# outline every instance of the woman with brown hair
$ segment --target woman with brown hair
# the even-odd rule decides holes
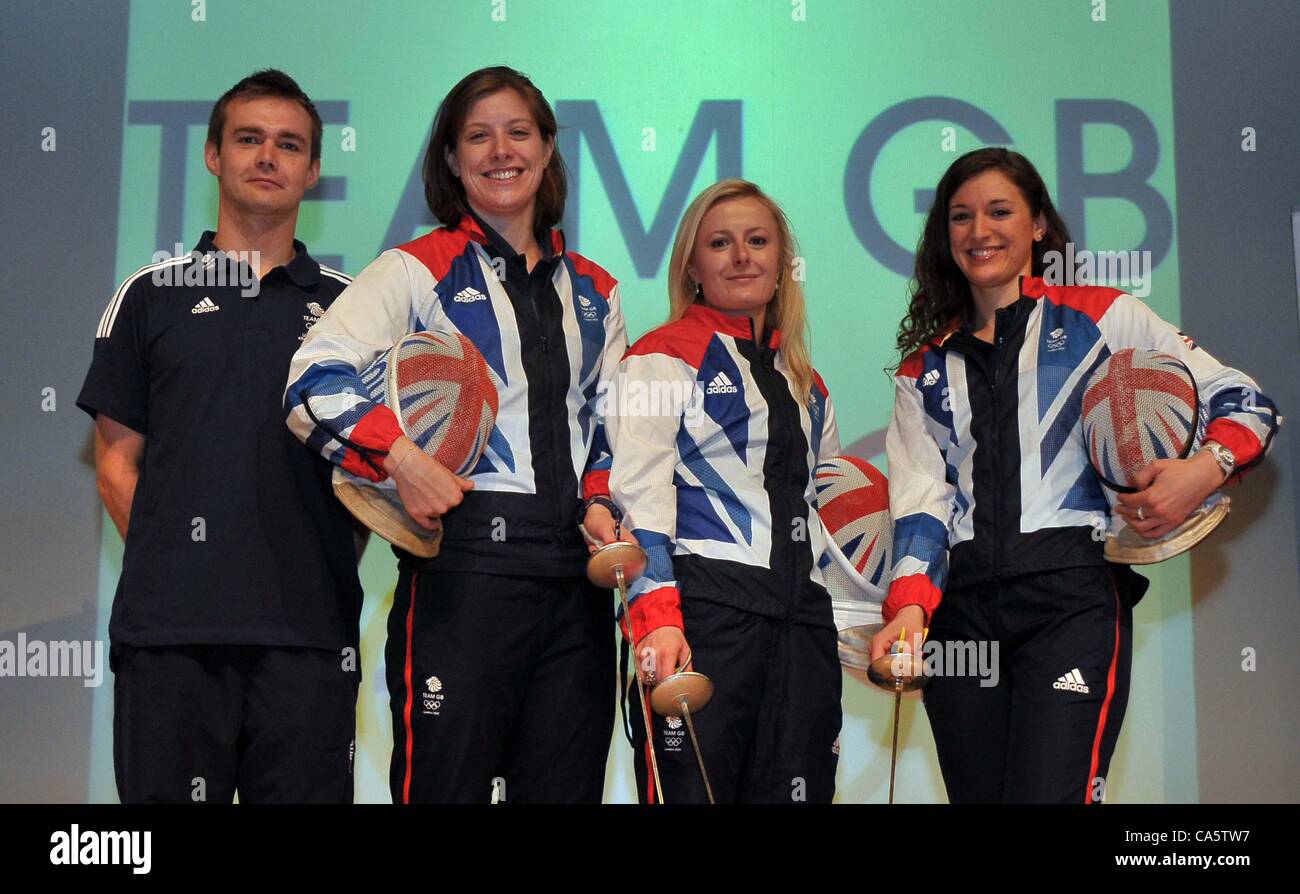
[[[839,451],[838,431],[825,385],[810,366],[803,289],[791,272],[797,251],[784,212],[753,183],[727,179],[696,196],[678,228],[670,263],[670,320],[635,343],[619,368],[617,400],[606,418],[612,451],[611,492],[649,558],[647,571],[633,586],[625,631],[634,643],[637,670],[649,686],[680,668],[700,670],[714,682],[713,700],[695,720],[704,764],[718,802],[830,802],[835,791],[841,680],[830,601],[817,564],[826,544],[816,513],[813,468]],[[633,722],[639,796],[673,803],[704,802],[707,796],[690,742],[677,717],[654,719],[655,745],[664,792],[655,794],[646,767],[645,729]]]
[[[474,71],[453,88],[438,109],[424,163],[425,198],[443,227],[383,254],[362,272],[307,336],[293,363],[285,402],[289,425],[307,444],[354,474],[376,480],[392,475],[408,515],[428,529],[444,529],[439,556],[421,560],[398,549],[399,571],[385,660],[395,730],[390,782],[394,802],[600,801],[613,716],[614,662],[612,600],[585,580],[586,548],[577,525],[608,541],[616,536],[607,493],[608,457],[597,401],[627,343],[616,281],[601,268],[566,248],[559,224],[566,195],[564,164],[555,146],[556,122],[551,106],[527,77],[507,67]],[[459,332],[477,345],[498,383],[499,413],[486,452],[467,477],[458,477],[415,447],[388,408],[368,401],[358,373],[407,332],[438,328]]]
[[[872,658],[885,654],[905,629],[914,649],[925,626],[947,655],[997,646],[998,671],[994,680],[949,672],[935,677],[924,694],[947,792],[952,802],[1099,802],[1127,703],[1132,641],[1132,608],[1147,584],[1127,566],[1108,565],[1099,536],[1111,509],[1081,435],[1082,390],[1097,364],[1123,347],[1158,350],[1179,358],[1194,376],[1209,419],[1201,449],[1186,459],[1156,459],[1138,474],[1139,491],[1120,495],[1115,511],[1142,536],[1155,540],[1170,531],[1228,479],[1261,460],[1277,423],[1276,410],[1245,374],[1223,366],[1132,296],[1114,288],[1056,284],[1041,278],[1071,239],[1036,169],[1022,154],[990,147],[957,158],[940,180],[919,247],[910,306],[899,328],[895,407],[887,438],[895,566],[883,612],[888,624],[873,640]]]

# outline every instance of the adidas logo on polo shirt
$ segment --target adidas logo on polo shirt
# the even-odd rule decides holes
[[[1086,694],[1091,691],[1083,679],[1078,668],[1076,668],[1066,674],[1060,677],[1053,684],[1053,689],[1072,691]]]
[[[922,379],[921,383],[923,387],[928,387],[933,385],[939,381],[940,373],[938,370],[929,370]]]
[[[731,381],[724,372],[720,372],[714,378],[707,387],[706,392],[707,395],[720,394],[737,393],[739,389]]]
[[[191,313],[196,314],[214,312],[220,310],[219,306],[212,302],[210,298],[206,296],[192,308]]]
[[[467,287],[454,295],[453,301],[460,303],[471,303],[488,299],[486,295],[471,287]]]

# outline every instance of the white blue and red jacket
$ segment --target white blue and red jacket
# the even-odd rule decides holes
[[[1224,366],[1133,296],[1110,287],[1048,286],[1040,277],[1022,279],[1020,300],[997,312],[992,346],[961,330],[939,337],[905,359],[897,371],[895,407],[886,439],[894,532],[894,574],[883,610],[888,621],[905,605],[918,604],[931,614],[945,589],[1037,572],[1104,563],[1103,542],[1093,533],[1104,528],[1112,503],[1092,468],[1082,434],[1082,394],[1093,369],[1112,352],[1128,347],[1157,350],[1177,357],[1189,368],[1198,386],[1205,440],[1216,440],[1233,451],[1239,472],[1260,461],[1279,422],[1275,406],[1246,374]]]
[[[353,474],[376,481],[383,480],[382,458],[402,432],[391,409],[371,401],[358,373],[405,334],[435,328],[462,333],[476,345],[495,374],[499,392],[499,413],[485,453],[469,475],[476,485],[443,519],[442,553],[429,563],[443,569],[558,576],[582,574],[587,553],[576,524],[583,499],[608,492],[609,454],[597,408],[598,392],[612,375],[627,343],[616,281],[598,265],[564,248],[563,234],[552,230],[542,244],[546,255],[530,274],[507,243],[473,216],[465,216],[455,228],[443,227],[382,254],[363,270],[311,330],[293,359],[284,400],[288,427],[309,446]]]
[[[749,317],[728,315],[696,303],[679,319],[647,333],[627,352],[608,396],[606,422],[613,459],[609,482],[612,496],[650,559],[646,573],[629,590],[633,641],[662,626],[682,627],[681,594],[775,617],[833,627],[829,600],[817,562],[825,550],[825,536],[817,515],[812,471],[818,462],[840,453],[839,435],[827,389],[816,373],[809,394],[795,394],[777,330],[758,340]]]

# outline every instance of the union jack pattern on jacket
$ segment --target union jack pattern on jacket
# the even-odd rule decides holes
[[[385,253],[365,268],[308,335],[292,362],[285,398],[287,425],[310,447],[352,473],[377,481],[386,477],[378,463],[362,454],[385,454],[401,432],[392,410],[374,402],[358,373],[405,334],[437,328],[459,332],[476,344],[500,385],[498,418],[485,452],[471,473],[477,490],[533,494],[538,491],[533,451],[546,448],[529,443],[528,382],[522,363],[521,323],[484,247],[488,240],[472,217],[466,216],[457,228],[441,228]],[[552,231],[552,248],[562,256],[551,281],[563,307],[563,328],[570,372],[566,395],[569,413],[568,459],[582,487],[573,497],[607,492],[609,457],[596,409],[599,384],[610,377],[627,344],[616,281],[600,267],[574,252],[565,252],[561,233]]]
[[[725,561],[752,568],[774,569],[773,556],[788,548],[793,535],[784,518],[774,530],[772,500],[765,469],[773,424],[782,425],[789,407],[774,412],[760,390],[746,354],[754,351],[750,319],[730,316],[696,303],[680,319],[649,332],[630,349],[613,384],[607,423],[613,458],[610,493],[627,515],[627,522],[650,557],[646,573],[629,589],[632,632],[636,641],[658,626],[681,626],[680,600],[673,562],[674,556]],[[838,429],[826,386],[816,373],[810,395],[794,396],[778,332],[772,332],[766,348],[775,352],[774,368],[783,375],[807,446],[807,455],[789,460],[803,470],[801,504],[796,508],[807,536],[797,544],[809,553],[812,581],[822,583],[818,561],[825,550],[825,535],[815,512],[816,494],[812,471],[818,462],[840,453]],[[755,593],[755,610],[774,612],[782,610]]]
[[[1034,301],[1019,350],[1016,419],[1019,447],[1019,532],[1024,534],[1074,526],[1094,527],[1109,514],[1111,501],[1090,465],[1081,425],[1082,394],[1093,368],[1114,351],[1124,348],[1151,348],[1179,358],[1190,370],[1198,385],[1205,439],[1216,440],[1233,451],[1239,472],[1260,461],[1279,422],[1275,406],[1246,374],[1223,365],[1130,294],[1112,288],[1048,286],[1041,278],[1024,278],[1021,295]],[[975,537],[974,515],[978,500],[997,499],[997,494],[979,492],[972,479],[973,457],[979,447],[971,436],[971,402],[964,355],[946,348],[950,335],[928,343],[905,360],[896,373],[895,407],[887,436],[891,512],[895,523],[893,581],[883,610],[887,620],[906,604],[919,604],[930,614],[939,603],[948,578],[949,551]]]

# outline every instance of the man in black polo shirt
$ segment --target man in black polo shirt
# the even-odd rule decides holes
[[[194,253],[145,267],[127,279],[113,296],[95,334],[94,358],[77,404],[94,417],[98,490],[126,545],[109,628],[115,685],[114,760],[121,801],[231,801],[237,789],[242,802],[350,802],[361,600],[350,517],[331,495],[331,463],[304,448],[283,425],[282,394],[290,360],[306,332],[351,280],[313,260],[294,235],[300,201],[319,178],[322,125],[314,106],[290,76],[268,69],[238,82],[212,109],[204,163],[219,182],[218,230],[203,234]]]

